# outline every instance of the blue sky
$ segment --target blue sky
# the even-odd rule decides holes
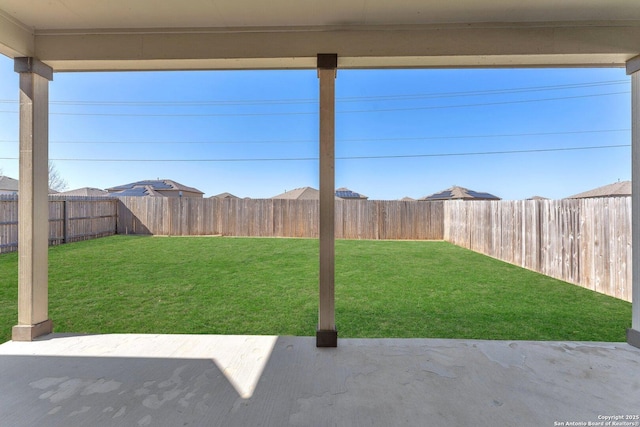
[[[585,69],[339,70],[336,82],[336,187],[346,187],[375,199],[418,198],[456,185],[494,194],[509,201],[538,195],[557,199],[631,177],[630,80],[622,68]],[[87,186],[105,188],[145,179],[172,179],[205,192],[205,197],[228,191],[240,197],[265,198],[302,186],[318,187],[318,119],[317,115],[318,81],[315,70],[291,71],[221,71],[97,73],[56,73],[50,85],[50,158],[71,189]],[[18,178],[18,78],[11,59],[1,56],[0,61],[0,167],[7,176]],[[591,148],[616,145],[623,147]]]

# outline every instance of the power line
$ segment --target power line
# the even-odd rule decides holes
[[[437,106],[417,107],[413,107],[389,109],[363,110],[358,110],[340,111],[335,113],[360,113],[383,112],[408,111],[433,110],[443,109],[477,107],[492,106],[512,104],[517,104],[541,102],[575,99],[616,95],[625,94],[629,94],[631,91],[625,91],[623,92],[615,92],[600,94],[583,95],[552,98],[546,98],[529,100],[509,101],[494,102],[488,103],[466,104],[457,105]]]
[[[405,155],[356,156],[340,157],[336,157],[336,160],[355,160],[378,159],[416,158],[439,157],[450,157],[467,156],[490,155],[514,154],[569,151],[575,151],[616,148],[630,147],[630,144],[621,144],[617,145],[591,146],[559,148],[536,149],[520,150],[495,151],[452,153],[417,154]],[[298,158],[238,158],[216,159],[108,159],[86,158],[65,158],[49,159],[55,161],[65,161],[74,162],[78,161],[87,162],[113,162],[124,163],[128,162],[151,163],[195,163],[200,162],[204,163],[217,162],[268,162],[291,161],[317,161],[319,157],[302,157]],[[1,157],[0,160],[18,160],[18,157]]]
[[[348,110],[336,111],[336,114],[369,113],[435,110],[457,108],[465,108],[529,103],[553,101],[598,97],[625,94],[629,94],[630,90],[621,92],[613,92],[600,94],[582,95],[562,97],[512,101],[507,101],[484,103],[436,106],[396,108],[364,110]],[[284,116],[317,115],[317,111],[309,112],[277,112],[255,113],[200,113],[178,114],[174,113],[160,114],[118,113],[79,113],[57,112],[50,112],[49,115],[72,116],[122,117],[156,117],[171,118],[202,117],[246,117],[269,116]],[[0,113],[18,113],[18,111],[0,111]]]
[[[492,134],[472,135],[430,136],[402,137],[374,138],[357,138],[337,139],[335,143],[364,142],[414,141],[468,139],[506,138],[540,136],[571,135],[603,133],[628,132],[632,130],[628,128],[626,129],[586,130],[578,131],[543,132],[531,133]],[[138,145],[146,145],[173,144],[178,145],[201,144],[206,145],[229,144],[289,144],[316,143],[318,139],[302,139],[298,140],[266,140],[250,141],[232,140],[210,141],[69,141],[61,140],[48,142],[51,144],[99,144],[108,145],[115,144]],[[18,140],[0,140],[0,143],[18,143]]]
[[[376,156],[358,156],[339,158],[337,156],[336,160],[348,160],[371,159],[382,159],[405,158],[441,157],[473,156],[480,155],[516,154],[527,153],[552,152],[565,151],[575,151],[599,149],[628,147],[632,146],[629,144],[622,144],[618,145],[593,146],[585,147],[574,147],[560,148],[540,149],[518,150],[500,151],[478,152],[454,153],[425,154],[413,155],[398,155]]]
[[[612,80],[608,81],[591,82],[559,85],[537,86],[469,91],[414,94],[405,94],[347,97],[336,97],[336,102],[389,101],[397,101],[442,98],[493,95],[562,90],[588,88],[617,85],[629,85],[629,80]],[[267,105],[305,104],[318,103],[317,98],[293,98],[288,99],[220,100],[190,101],[92,101],[72,100],[50,101],[50,105],[93,106],[143,106],[166,107],[211,106]],[[18,100],[0,100],[0,103],[18,104]]]
[[[530,87],[523,88],[501,89],[461,92],[438,93],[432,94],[399,95],[363,97],[343,98],[335,98],[340,101],[359,102],[363,100],[384,100],[388,99],[393,100],[410,100],[415,99],[438,98],[488,95],[521,93],[571,89],[586,88],[615,85],[629,85],[629,80],[618,80],[614,81],[598,82],[588,83]]]

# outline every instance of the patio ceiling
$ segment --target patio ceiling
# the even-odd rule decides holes
[[[185,1],[127,0],[0,0],[0,52],[11,57],[34,56],[49,64],[57,71],[92,70],[258,68],[316,68],[316,53],[338,53],[340,68],[374,67],[561,66],[623,66],[624,62],[640,53],[640,2],[633,0],[460,0],[328,0],[324,1],[294,0],[193,0]]]

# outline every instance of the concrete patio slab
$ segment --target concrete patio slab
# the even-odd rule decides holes
[[[54,334],[33,342],[8,342],[0,345],[0,425],[13,427],[40,426],[432,426],[481,426],[640,425],[640,350],[623,343],[492,341],[425,339],[341,339],[337,349],[316,349],[314,337],[183,335],[93,335],[77,336]]]

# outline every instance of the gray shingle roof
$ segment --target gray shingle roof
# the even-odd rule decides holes
[[[319,200],[319,190],[311,187],[303,187],[288,191],[272,197],[272,199],[278,199],[301,200]]]
[[[15,179],[5,176],[0,176],[0,193],[5,194],[9,194],[18,193],[19,189],[19,180]],[[57,194],[58,192],[49,188],[48,193],[51,194]]]
[[[115,195],[119,197],[137,197],[150,196],[151,192],[149,188],[145,186],[141,187],[135,187],[126,189],[113,193]]]
[[[484,192],[479,192],[462,187],[454,186],[450,188],[421,198],[419,200],[435,201],[438,200],[501,200],[500,198],[492,194]]]
[[[0,191],[9,191],[13,192],[13,191],[17,192],[19,188],[19,181],[15,179],[5,176],[0,176]]]
[[[567,197],[571,199],[580,198],[612,197],[618,197],[631,196],[632,190],[631,181],[620,181],[600,187],[584,192],[580,193]]]
[[[238,199],[240,198],[228,192],[224,192],[210,197],[210,198],[225,199]]]
[[[301,188],[297,188],[272,197],[272,199],[308,200],[319,200],[319,190],[311,187],[303,187]],[[337,189],[335,193],[335,198],[338,199],[349,199],[347,200],[358,199],[363,200],[369,198],[366,196],[352,191],[347,188],[342,187]]]
[[[338,188],[335,193],[336,197],[342,199],[367,199],[368,197],[359,193],[353,191],[347,188],[343,187],[342,188]]]
[[[106,191],[101,189],[88,187],[85,187],[77,189],[71,190],[58,193],[59,195],[72,196],[83,196],[94,197],[107,196],[110,194]]]
[[[186,186],[175,181],[167,179],[162,180],[144,180],[109,188],[106,190],[112,193],[132,189],[138,187],[149,189],[156,191],[186,191],[195,193],[204,194],[203,192],[195,188]]]

